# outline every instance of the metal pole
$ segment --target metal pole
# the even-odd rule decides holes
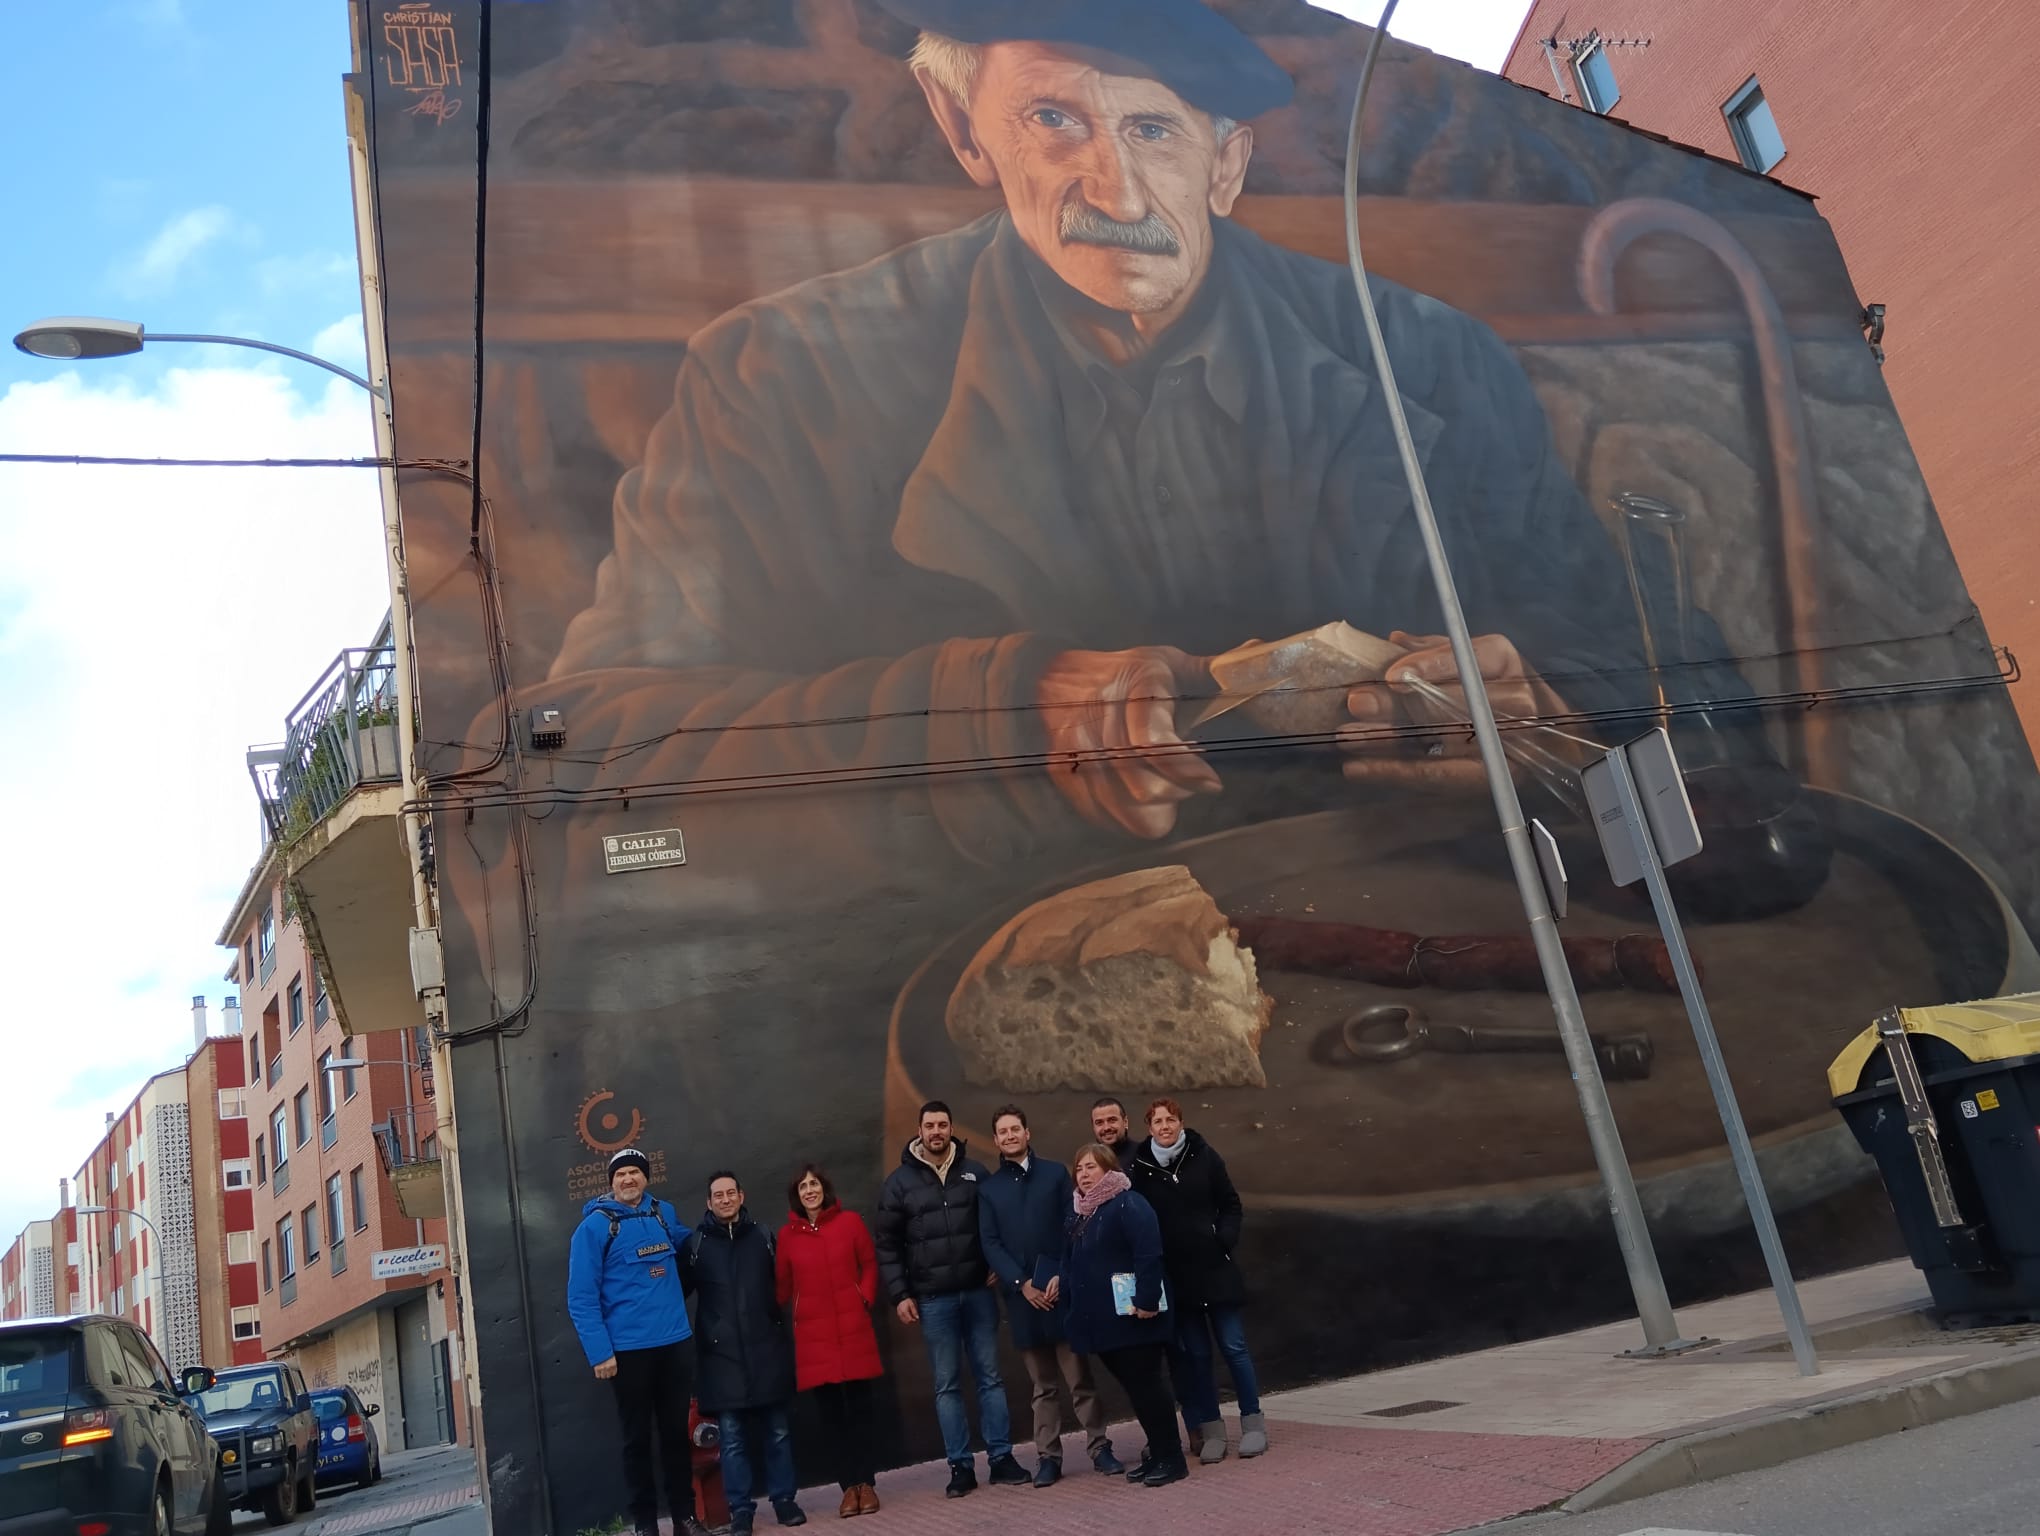
[[[1357,193],[1362,110],[1373,70],[1398,0],[1388,0],[1365,58],[1353,109],[1345,170],[1345,212],[1349,264],[1448,635],[1503,836],[1571,1071],[1648,1347],[1663,1351],[1682,1343],[1542,879],[1530,835],[1493,714],[1372,299],[1359,240]]]
[[[1729,1145],[1730,1154],[1751,1215],[1801,1376],[1819,1375],[1819,1367],[1796,1288],[1708,1010],[1624,748],[1617,747],[1606,754],[1623,815],[1632,832],[1645,879]]]
[[[163,342],[196,343],[235,346],[272,352],[323,369],[361,387],[382,400],[387,400],[386,390],[334,362],[300,350],[252,338],[205,334],[177,333],[155,333],[143,331],[144,344]]]

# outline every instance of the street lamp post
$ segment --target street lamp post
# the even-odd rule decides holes
[[[13,344],[26,354],[57,361],[92,360],[137,354],[151,341],[236,346],[275,353],[326,370],[366,390],[380,400],[387,398],[385,388],[331,361],[303,351],[254,338],[194,333],[148,333],[140,322],[94,317],[63,316],[40,319],[16,334]]]

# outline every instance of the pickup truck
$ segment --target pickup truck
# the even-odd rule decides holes
[[[227,1500],[234,1509],[259,1510],[273,1527],[287,1524],[314,1507],[319,1434],[314,1408],[300,1372],[284,1363],[239,1367],[216,1373],[202,1369],[186,1372],[186,1396],[203,1418],[208,1432],[219,1447],[220,1469]]]

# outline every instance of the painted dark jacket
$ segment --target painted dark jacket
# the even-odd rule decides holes
[[[981,1164],[970,1158],[962,1140],[952,1141],[953,1156],[945,1179],[922,1158],[918,1136],[903,1149],[901,1160],[882,1186],[874,1226],[875,1247],[888,1300],[894,1305],[910,1296],[919,1299],[983,1287],[987,1271],[979,1233],[978,1197],[988,1174]]]
[[[1034,1154],[1024,1172],[1018,1163],[1002,1159],[979,1193],[980,1234],[987,1264],[999,1276],[1013,1341],[1021,1349],[1049,1346],[1065,1338],[1066,1300],[1045,1313],[1030,1304],[1020,1290],[1022,1281],[1035,1278],[1038,1261],[1046,1259],[1046,1274],[1054,1274],[1059,1263],[1066,1225],[1072,1210],[1072,1178],[1067,1167]]]
[[[740,307],[695,334],[671,405],[614,495],[614,552],[601,564],[594,601],[571,624],[544,691],[588,743],[659,740],[609,772],[634,780],[730,779],[1023,756],[1044,747],[1033,689],[1057,651],[1171,643],[1198,655],[1343,619],[1375,633],[1443,628],[1348,272],[1218,220],[1212,268],[1196,302],[1136,370],[1111,370],[1076,337],[1083,301],[1030,254],[1003,213]],[[1479,320],[1380,279],[1376,301],[1473,632],[1504,633],[1575,710],[1641,702],[1641,639],[1617,551],[1556,456],[1544,413],[1513,353]],[[832,872],[886,880],[903,866],[994,866],[1099,842],[1043,774],[933,775],[891,785],[896,815],[846,814],[827,831]],[[786,857],[805,866],[817,851],[811,816]],[[1185,815],[1251,816],[1234,795]],[[603,783],[603,768],[560,765],[578,783]],[[1705,617],[1697,655],[1726,654]],[[1748,692],[1731,674],[1708,685],[1718,694]]]
[[[1152,1137],[1139,1142],[1127,1170],[1134,1186],[1153,1207],[1160,1225],[1172,1294],[1185,1307],[1204,1305],[1239,1306],[1246,1300],[1245,1279],[1233,1256],[1241,1234],[1243,1205],[1221,1156],[1198,1132],[1184,1128],[1185,1147],[1169,1167],[1155,1155]]]
[[[703,1411],[716,1413],[773,1406],[787,1401],[794,1392],[793,1343],[777,1298],[775,1250],[771,1231],[753,1221],[745,1209],[732,1225],[706,1212],[683,1253],[683,1279],[696,1300],[697,1375],[695,1395]]]
[[[1156,1311],[1165,1281],[1160,1227],[1153,1209],[1136,1190],[1127,1190],[1106,1202],[1086,1220],[1070,1214],[1061,1267],[1062,1289],[1070,1301],[1066,1325],[1070,1346],[1081,1355],[1167,1340],[1172,1330],[1177,1302],[1169,1297],[1170,1311],[1149,1319],[1117,1314],[1111,1284],[1113,1273],[1131,1273],[1135,1277],[1133,1298],[1135,1306]]]
[[[621,1350],[655,1348],[691,1337],[680,1273],[679,1249],[690,1236],[671,1205],[647,1195],[634,1207],[605,1195],[589,1200],[569,1245],[568,1311],[590,1365],[599,1365]]]

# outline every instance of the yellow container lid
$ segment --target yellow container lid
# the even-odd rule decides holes
[[[1992,999],[1897,1010],[1907,1033],[1936,1036],[1953,1046],[1971,1061],[1979,1063],[2040,1054],[2040,992],[2029,992]],[[1856,1091],[1865,1065],[1882,1040],[1874,1023],[1850,1041],[1828,1069],[1831,1096],[1838,1097]]]

